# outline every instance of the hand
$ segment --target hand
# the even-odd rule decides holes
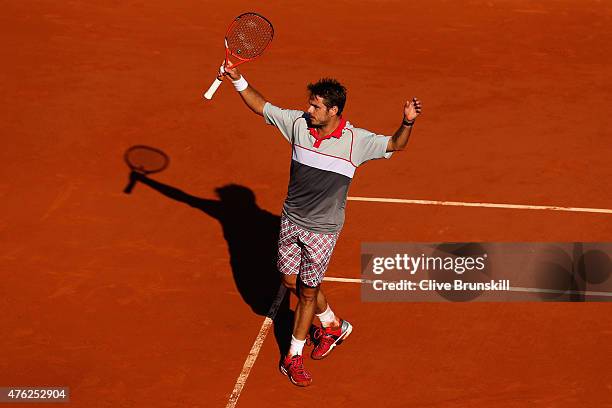
[[[223,72],[222,75],[230,77],[233,81],[239,80],[241,76],[242,76],[240,72],[237,68],[231,68],[233,64],[230,62],[221,67]]]
[[[411,101],[407,101],[404,108],[404,121],[412,122],[420,115],[421,111],[421,103],[415,96]]]

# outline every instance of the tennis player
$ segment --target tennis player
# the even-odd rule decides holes
[[[350,335],[353,329],[351,324],[334,313],[320,287],[344,221],[348,189],[357,167],[371,159],[390,158],[393,152],[405,149],[415,122],[421,111],[421,103],[417,98],[407,101],[403,109],[403,120],[393,136],[383,136],[355,127],[342,116],[346,100],[346,88],[336,80],[325,78],[307,86],[309,93],[308,107],[306,111],[282,109],[270,103],[248,83],[238,70],[229,64],[224,67],[224,75],[229,76],[244,102],[253,112],[265,118],[265,122],[276,127],[293,148],[288,190],[281,217],[281,228],[278,245],[278,268],[282,275],[283,284],[298,297],[291,343],[289,351],[280,364],[280,370],[297,386],[309,386],[313,377],[304,367],[302,352],[309,331],[315,346],[311,354],[311,359],[322,359]],[[311,325],[316,315],[322,325],[311,332]]]

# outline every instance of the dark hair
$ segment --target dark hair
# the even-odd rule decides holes
[[[334,106],[338,106],[338,115],[342,114],[346,101],[346,97],[347,89],[339,82],[335,79],[331,78],[323,78],[313,84],[313,83],[308,84],[307,88],[311,96],[318,96],[322,98],[324,103],[328,109],[332,108]]]

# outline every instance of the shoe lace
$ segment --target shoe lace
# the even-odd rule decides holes
[[[319,341],[319,340],[324,334],[324,330],[322,327],[318,327],[313,331],[312,336],[312,340],[315,341]]]
[[[327,334],[325,328],[319,327],[314,331],[313,335],[313,339],[316,344],[319,344],[328,345],[334,342],[334,340],[332,336]]]
[[[312,326],[308,336],[307,336],[306,340],[306,344],[307,346],[316,345],[318,341],[318,339],[321,335],[321,333],[319,333],[322,329],[322,328],[314,326]]]
[[[296,375],[303,376],[308,376],[308,375],[305,370],[303,364],[303,356],[301,355],[296,355],[291,358],[291,362],[289,363],[289,367]]]

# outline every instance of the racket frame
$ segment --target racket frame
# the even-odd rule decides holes
[[[152,174],[160,172],[164,170],[168,167],[170,161],[168,156],[162,151],[158,149],[148,146],[144,145],[134,145],[129,148],[124,154],[124,160],[132,172],[136,172],[145,175]],[[151,170],[147,170],[139,166],[135,166],[130,162],[129,157],[130,153],[137,149],[144,149],[155,152],[160,155],[164,159],[164,163],[162,167]],[[127,194],[131,193],[135,185],[137,180],[130,176],[130,180],[127,186],[124,188],[123,192]]]
[[[237,16],[227,29],[224,40],[225,50],[225,58],[224,62],[221,66],[219,75],[215,79],[209,88],[204,94],[205,99],[211,100],[213,96],[221,84],[223,80],[224,66],[231,62],[231,67],[234,68],[246,62],[252,61],[262,55],[264,51],[268,48],[271,43],[274,36],[274,28],[271,22],[263,16],[254,12],[247,12]],[[272,34],[270,39],[262,51],[257,56],[250,58],[243,58],[231,52],[228,45],[228,35],[241,18],[246,15],[255,15],[266,21],[271,26]],[[230,61],[230,56],[238,60],[236,63]]]

